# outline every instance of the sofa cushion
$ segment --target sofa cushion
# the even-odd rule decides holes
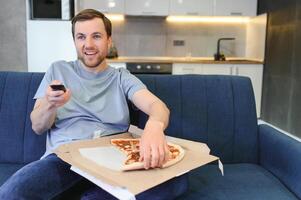
[[[219,156],[224,163],[237,163],[241,162],[258,163],[258,138],[257,121],[254,96],[250,79],[246,77],[231,76],[201,75],[173,75],[175,76],[163,75],[159,76],[153,75],[138,75],[137,77],[143,81],[152,92],[162,99],[167,105],[171,111],[170,120],[170,124],[166,131],[166,134],[196,141],[207,143],[213,154]],[[144,127],[147,116],[141,112],[138,115],[138,124],[140,128]]]
[[[292,193],[276,178],[268,171],[256,164],[226,164],[224,167],[225,176],[222,176],[217,166],[215,165],[207,165],[190,172],[189,180],[190,182],[189,191],[184,195],[179,198],[179,200],[194,200],[198,199],[211,200],[222,200],[226,199],[237,200],[265,200],[270,199],[293,200],[298,198]]]
[[[4,164],[0,163],[0,186],[13,174],[18,170],[24,166],[23,164]]]
[[[0,77],[0,145],[2,149],[0,153],[0,162],[5,163],[27,163],[39,158],[45,150],[45,140],[46,136],[38,136],[32,131],[30,117],[30,113],[34,104],[33,96],[42,78],[43,74],[36,74],[24,72],[1,72]]]

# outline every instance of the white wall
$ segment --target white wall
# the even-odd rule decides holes
[[[52,63],[58,60],[64,60],[68,61],[75,60],[77,57],[75,48],[73,42],[71,30],[71,21],[50,21],[42,20],[44,21],[32,20],[27,20],[27,47],[28,67],[28,71],[33,72],[45,72],[49,67]]]
[[[267,18],[267,14],[262,14],[251,19],[249,23],[247,24],[246,39],[246,57],[252,59],[260,60],[262,61],[264,60],[265,52],[266,32]]]

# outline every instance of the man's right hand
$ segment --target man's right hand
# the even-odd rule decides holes
[[[70,90],[66,88],[66,92],[65,92],[61,90],[54,91],[49,85],[46,91],[46,95],[45,98],[52,108],[57,108],[63,105],[69,101],[71,97],[71,92]],[[57,80],[53,80],[50,85],[57,85],[61,84],[61,82]]]
[[[67,88],[65,93],[63,90],[54,91],[49,85],[46,91],[45,97],[36,100],[33,111],[31,113],[32,128],[37,134],[41,134],[50,128],[53,124],[55,120],[57,108],[63,105],[69,101],[71,97],[71,91]],[[61,84],[61,82],[57,80],[51,81],[51,85],[54,85]]]

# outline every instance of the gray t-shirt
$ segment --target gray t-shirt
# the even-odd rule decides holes
[[[71,62],[60,61],[53,63],[45,75],[34,97],[36,99],[44,97],[48,86],[52,80],[60,80],[65,86],[71,90],[71,98],[66,104],[58,108],[56,118],[53,127],[47,131],[47,138],[46,151],[42,158],[50,154],[56,148],[60,145],[66,143],[76,140],[89,139],[96,135],[103,136],[126,131],[129,125],[129,113],[127,100],[132,100],[133,94],[137,91],[146,87],[141,81],[125,69],[116,69],[109,66],[106,70],[96,74],[87,71],[83,67],[81,62],[79,60]]]

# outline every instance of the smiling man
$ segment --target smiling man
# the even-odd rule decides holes
[[[169,110],[163,102],[149,91],[141,81],[124,69],[116,69],[109,66],[106,62],[106,56],[111,43],[111,23],[102,13],[88,8],[77,14],[72,21],[72,32],[78,56],[78,60],[70,62],[60,61],[53,63],[45,75],[35,95],[36,102],[31,114],[32,128],[38,134],[47,133],[46,151],[40,160],[31,163],[17,171],[0,189],[0,199],[51,199],[78,182],[82,178],[70,170],[70,165],[64,162],[54,154],[53,150],[60,145],[74,141],[93,138],[95,132],[100,136],[104,136],[127,131],[129,124],[129,112],[127,104],[128,100],[132,101],[135,106],[147,114],[149,118],[145,126],[141,141],[140,159],[144,162],[145,169],[160,167],[168,160],[168,152],[164,132],[169,120]],[[186,177],[178,177],[141,194],[136,198],[145,199],[172,199],[186,190]],[[97,186],[88,190],[81,199],[115,199]],[[67,90],[52,90],[51,85],[63,84]]]

